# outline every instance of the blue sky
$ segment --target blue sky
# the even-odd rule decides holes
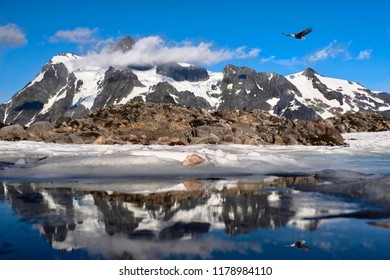
[[[179,58],[185,62],[200,64],[213,71],[221,71],[227,63],[250,67],[259,72],[275,72],[286,75],[301,71],[310,66],[322,75],[356,81],[373,90],[390,91],[390,0],[349,2],[337,0],[311,1],[254,1],[169,0],[127,1],[86,1],[0,0],[0,103],[7,101],[10,97],[35,77],[43,66],[54,56],[62,52],[72,52],[79,55],[99,54],[102,48],[123,36],[128,35],[147,44],[148,50],[164,53],[165,57],[177,54]],[[307,27],[313,28],[313,32],[307,35],[303,41],[284,36],[281,33],[295,33]]]

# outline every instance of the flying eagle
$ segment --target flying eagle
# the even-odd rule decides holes
[[[313,30],[310,28],[308,28],[298,33],[294,34],[286,34],[283,32],[282,32],[285,36],[289,36],[297,39],[303,40],[306,38],[302,37],[310,33]]]

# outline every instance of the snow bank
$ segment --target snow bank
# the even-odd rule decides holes
[[[228,177],[252,175],[262,175],[295,172],[311,172],[326,169],[344,169],[367,173],[383,172],[390,173],[390,164],[387,159],[390,154],[390,132],[379,133],[356,133],[344,134],[349,147],[326,147],[259,145],[202,145],[178,146],[100,145],[51,144],[36,142],[0,142],[0,163],[0,179],[4,181],[11,180],[82,179],[111,178],[193,178]],[[206,159],[204,163],[192,166],[183,166],[182,161],[189,155],[195,153]]]

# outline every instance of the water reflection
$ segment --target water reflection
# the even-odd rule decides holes
[[[202,258],[309,258],[305,256],[289,256],[290,252],[279,256],[273,254],[287,249],[285,245],[294,242],[304,234],[318,231],[330,221],[320,217],[342,217],[362,210],[362,203],[318,192],[307,191],[306,189],[319,184],[318,179],[313,176],[306,177],[272,177],[263,179],[260,183],[234,180],[187,180],[173,183],[174,188],[166,188],[167,181],[163,183],[165,191],[145,193],[127,191],[135,188],[129,182],[113,183],[104,185],[92,182],[82,184],[73,182],[49,183],[2,183],[0,190],[0,201],[7,202],[20,219],[33,225],[34,229],[57,251],[70,252],[81,249],[87,250],[90,258],[129,259]],[[139,188],[150,182],[135,182]],[[0,251],[0,258],[7,258],[7,254]],[[14,242],[18,242],[19,233],[15,232],[16,236]],[[268,246],[274,246],[272,253]],[[324,238],[323,245],[328,241]]]

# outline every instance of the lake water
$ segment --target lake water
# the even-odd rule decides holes
[[[360,198],[357,190],[355,196],[353,188],[363,189],[376,184],[389,185],[389,179],[360,179],[355,183],[324,184],[329,190],[316,191],[315,187],[321,183],[313,177],[273,177],[259,183],[253,178],[229,178],[225,180],[199,180],[183,181],[190,191],[172,191],[149,194],[138,194],[115,191],[116,185],[106,186],[111,191],[104,191],[102,184],[94,182],[73,182],[53,183],[2,183],[0,190],[0,259],[390,259],[390,207],[383,201],[371,201]],[[123,184],[153,184],[153,181],[122,182],[118,190],[123,189]],[[307,247],[301,248],[287,246],[299,240],[304,240]],[[332,187],[345,188],[341,193],[332,192]]]
[[[390,259],[390,179],[389,146],[376,134],[374,138],[380,144],[363,144],[357,141],[355,146],[334,148],[324,147],[258,147],[242,146],[214,147],[206,146],[173,148],[149,147],[53,146],[29,142],[14,144],[2,142],[0,173],[0,259],[268,259],[273,260],[284,259],[321,260]],[[206,163],[195,167],[183,167],[179,162],[193,151],[206,158]],[[302,246],[289,246],[301,240],[305,241]]]

